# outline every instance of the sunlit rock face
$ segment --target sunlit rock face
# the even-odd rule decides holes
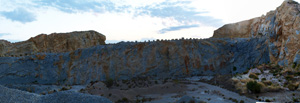
[[[247,68],[255,66],[259,64],[272,62],[282,65],[297,65],[295,67],[299,67],[300,61],[300,45],[298,40],[300,33],[300,8],[299,4],[293,1],[285,1],[276,10],[269,12],[264,16],[232,24],[227,24],[215,31],[212,38],[202,40],[198,39],[191,39],[171,40],[135,43],[131,42],[123,42],[112,45],[103,45],[106,37],[94,31],[82,32],[73,32],[65,36],[55,34],[47,36],[45,35],[40,35],[23,42],[12,44],[4,40],[0,41],[1,54],[14,54],[27,52],[32,53],[28,56],[8,57],[4,57],[0,58],[0,84],[25,83],[52,84],[86,84],[92,81],[111,79],[128,79],[141,76],[147,76],[155,79],[166,78],[174,78],[195,75],[203,75],[232,74],[236,72],[245,72]],[[84,35],[87,33],[92,35]]]
[[[179,40],[161,41],[137,43],[120,43],[113,45],[101,45],[89,48],[76,50],[71,52],[61,53],[39,53],[34,55],[19,57],[4,57],[0,58],[0,84],[38,83],[39,84],[86,84],[93,81],[105,80],[109,78],[114,79],[129,79],[134,77],[145,76],[153,77],[153,79],[182,77],[192,75],[204,75],[227,74],[238,72],[243,72],[255,65],[269,62],[269,49],[266,40],[261,38],[257,38],[245,39],[241,38],[231,39],[222,39],[212,38],[201,40],[196,39],[186,40]]]
[[[266,15],[256,18],[236,23],[232,24],[228,24],[216,30],[214,34],[213,38],[240,38],[263,37],[267,37],[269,48],[270,54],[269,52],[271,62],[276,63],[280,65],[289,65],[295,62],[299,63],[298,62],[299,55],[300,45],[299,38],[300,40],[300,6],[297,2],[290,0],[285,0],[276,10],[268,12]]]
[[[0,40],[0,56],[5,57],[16,57],[34,54],[37,53],[45,53],[43,52],[52,53],[68,52],[73,51],[79,48],[86,48],[98,45],[104,45],[105,43],[106,37],[103,35],[95,31],[82,31],[80,32],[60,33],[54,33],[49,35],[43,34],[41,34],[26,41],[14,43],[10,43],[10,42],[4,40]]]

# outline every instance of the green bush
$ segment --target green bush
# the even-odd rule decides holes
[[[234,65],[233,70],[234,71],[238,70],[237,69]]]
[[[270,81],[264,81],[262,82],[266,85],[272,85],[272,82]]]
[[[300,76],[300,72],[296,72],[294,75],[296,76]]]
[[[300,101],[296,98],[293,98],[293,102],[298,102]]]
[[[255,81],[251,81],[247,83],[247,89],[249,90],[253,93],[260,93],[261,91],[262,85],[258,83]]]
[[[291,80],[295,77],[292,75],[288,75],[284,78],[287,80]]]
[[[294,62],[292,66],[292,68],[296,68],[297,64],[297,62]]]
[[[297,89],[298,86],[297,86],[293,84],[289,84],[287,87],[289,88],[289,90],[293,91]]]

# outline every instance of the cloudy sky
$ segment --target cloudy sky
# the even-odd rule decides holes
[[[23,41],[42,33],[48,34],[53,33],[90,30],[94,30],[106,35],[107,43],[112,43],[120,41],[140,41],[158,39],[164,39],[179,38],[183,37],[188,38],[207,38],[212,36],[214,30],[228,23],[232,23],[260,16],[271,10],[276,9],[284,0],[0,0],[0,39],[4,39],[13,42]],[[299,2],[300,0],[295,0]]]

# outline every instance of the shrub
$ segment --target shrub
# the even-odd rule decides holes
[[[80,89],[80,91],[78,92],[84,93],[86,91],[84,89]]]
[[[73,87],[64,87],[66,86],[62,87],[59,91],[65,91],[71,89]]]
[[[107,87],[109,87],[113,86],[113,81],[114,83],[113,79],[109,78],[107,79],[105,79],[107,80],[103,83],[106,84]]]
[[[176,84],[180,83],[179,82],[179,80],[175,79],[172,81]]]
[[[244,103],[244,100],[240,100],[240,102],[238,103]]]
[[[300,76],[300,72],[296,72],[294,75],[296,76]]]
[[[128,102],[128,99],[124,97],[122,100],[124,102]]]
[[[265,81],[266,79],[267,78],[262,78],[262,81]]]
[[[293,102],[298,102],[300,101],[296,98],[293,98]]]
[[[190,103],[195,103],[195,100],[191,100],[191,101],[188,102]]]
[[[244,72],[242,73],[245,74],[246,74],[250,71],[248,70]]]
[[[238,103],[238,100],[236,99],[232,99],[232,102],[237,103]]]
[[[258,76],[256,74],[252,73],[249,75],[249,78],[258,79]]]
[[[292,68],[296,68],[297,64],[297,62],[294,62],[292,66]]]
[[[51,94],[57,92],[56,90],[51,90],[53,91],[48,91],[48,94]]]
[[[294,78],[294,76],[292,75],[288,75],[284,78],[287,80],[290,80]]]
[[[289,84],[287,87],[289,88],[289,90],[293,91],[297,89],[298,86],[297,86],[293,84]]]
[[[251,81],[247,83],[247,89],[249,90],[253,93],[260,93],[261,91],[262,85],[258,83],[255,81]]]
[[[272,82],[270,81],[264,81],[262,82],[266,85],[272,85]]]
[[[267,99],[266,98],[265,102],[271,102],[271,100]]]
[[[278,92],[282,89],[281,88],[279,85],[275,85],[273,83],[270,87],[269,85],[267,89],[269,89],[266,91],[271,92]]]
[[[234,71],[238,70],[237,69],[234,65],[233,70]]]

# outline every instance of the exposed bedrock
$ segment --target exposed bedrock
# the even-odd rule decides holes
[[[14,43],[11,43],[5,40],[0,40],[0,57],[16,57],[29,55],[39,53],[45,53],[45,52],[49,53],[53,53],[68,52],[73,51],[79,48],[86,48],[98,45],[104,45],[105,43],[106,37],[103,35],[95,31],[89,31],[72,32],[68,33],[53,33],[49,35],[43,34],[41,34],[26,41]]]
[[[269,62],[269,52],[268,43],[265,38],[250,38],[222,39],[212,38],[211,39],[197,40],[185,40],[163,41],[144,43],[119,43],[115,45],[100,45],[85,49],[79,49],[73,52],[59,53],[39,53],[34,55],[19,57],[0,57],[0,84],[18,84],[23,83],[52,84],[86,84],[92,81],[111,79],[128,79],[141,76],[149,76],[158,79],[164,78],[181,77],[192,75],[204,75],[227,74],[238,72],[243,72],[255,65]]]
[[[268,12],[267,14],[260,17],[236,23],[231,24],[227,24],[222,27],[218,29],[214,32],[213,38],[242,38],[263,37],[267,37],[269,48],[269,52],[271,62],[276,63],[280,65],[285,65],[285,66],[300,62],[299,59],[300,43],[299,38],[300,40],[300,6],[297,2],[290,0],[285,0],[276,10]],[[300,66],[295,66],[298,67]]]

